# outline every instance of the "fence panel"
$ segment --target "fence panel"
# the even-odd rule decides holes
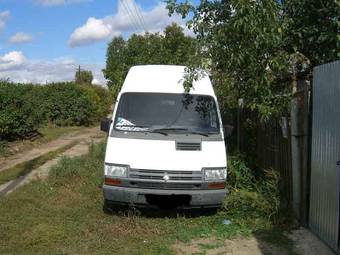
[[[311,167],[310,213],[309,222],[311,228],[317,235],[331,246],[334,250],[338,250],[339,230],[339,176],[336,165],[340,158],[340,61],[335,62],[319,66],[314,69],[313,90],[313,115],[312,134]]]
[[[288,118],[278,118],[274,117],[266,122],[261,122],[255,112],[245,110],[242,113],[242,118],[240,119],[242,127],[240,130],[241,143],[240,150],[248,155],[253,156],[255,159],[257,166],[263,169],[268,169],[272,168],[280,172],[280,182],[283,206],[287,207],[291,207],[292,197],[292,173],[291,144],[290,127],[283,125],[286,127],[283,131],[282,125],[285,123],[287,126],[289,122]],[[250,128],[247,125],[248,122],[252,122],[254,126]],[[249,130],[255,130],[255,133],[248,134]]]

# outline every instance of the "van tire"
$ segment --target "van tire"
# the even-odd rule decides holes
[[[122,205],[116,204],[109,200],[105,199],[104,198],[103,208],[103,212],[106,214],[111,214],[109,215],[125,212],[128,208],[129,207]]]
[[[113,214],[113,209],[111,204],[110,204],[108,200],[104,199],[103,208],[103,212],[106,214]]]

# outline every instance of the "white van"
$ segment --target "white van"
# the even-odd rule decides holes
[[[149,206],[191,208],[216,208],[220,206],[226,194],[227,162],[222,122],[215,94],[208,75],[193,83],[193,87],[189,93],[185,93],[183,85],[185,70],[184,66],[148,65],[132,67],[129,71],[117,99],[112,119],[102,121],[101,129],[109,133],[105,158],[103,191],[104,195],[104,210],[116,205]]]

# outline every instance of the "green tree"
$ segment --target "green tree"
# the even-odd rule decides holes
[[[188,65],[193,62],[193,58],[197,57],[197,45],[195,39],[185,35],[183,29],[175,23],[165,29],[164,34],[154,33],[147,33],[143,35],[134,34],[126,41],[121,37],[116,37],[109,43],[106,57],[106,68],[103,70],[104,76],[108,81],[108,86],[115,97],[118,94],[129,68],[135,65],[158,64],[165,64]]]
[[[124,79],[127,73],[128,67],[126,61],[126,41],[121,37],[116,37],[109,43],[106,55],[106,67],[103,71],[104,77],[108,80],[107,85],[114,95],[117,95],[119,87],[123,84]]]
[[[282,7],[285,26],[285,48],[291,53],[298,51],[304,55],[310,62],[312,67],[321,64],[333,61],[340,58],[340,0],[285,0]]]
[[[280,7],[278,1],[268,0],[253,1],[247,0],[209,1],[202,1],[197,8],[185,2],[178,4],[176,0],[168,0],[168,6],[170,13],[176,12],[180,13],[185,17],[190,11],[194,14],[189,24],[196,34],[201,47],[207,52],[203,55],[207,60],[202,59],[194,65],[201,66],[207,63],[213,75],[221,95],[232,95],[232,98],[244,98],[246,103],[249,108],[258,110],[264,117],[279,109],[278,105],[286,104],[285,96],[286,91],[280,89],[279,80],[285,71],[287,65],[288,57],[282,49],[282,30],[280,22]],[[232,101],[235,105],[237,100]]]
[[[279,112],[287,107],[291,94],[290,90],[291,76],[297,62],[302,69],[307,62],[312,66],[337,59],[339,51],[339,1],[329,0],[287,0],[283,1],[269,0],[234,0],[216,1],[202,0],[196,7],[188,1],[167,0],[167,7],[170,14],[178,13],[185,17],[190,17],[188,24],[193,30],[197,36],[200,48],[205,50],[204,59],[199,60],[192,66],[199,67],[205,64],[211,72],[221,98],[227,100],[226,104],[237,104],[236,98],[244,98],[246,106],[257,111],[265,118],[274,113]]]
[[[165,28],[164,33],[163,45],[164,49],[164,58],[166,64],[183,65],[183,64],[187,65],[191,62],[197,57],[198,51],[196,40],[195,38],[184,35],[184,29],[173,22],[173,24]]]
[[[75,77],[75,83],[78,84],[86,84],[91,85],[93,80],[93,75],[91,71],[87,70],[83,70],[79,68],[76,72]]]
[[[155,34],[149,33],[144,34],[146,35],[138,35],[134,34],[128,39],[127,43],[126,60],[128,64],[129,68],[134,65],[153,64],[163,64],[164,60],[162,55],[164,51],[162,43],[163,38],[160,34],[156,33]]]

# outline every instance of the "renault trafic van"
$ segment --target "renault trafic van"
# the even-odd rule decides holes
[[[129,71],[119,94],[114,109],[112,119],[102,121],[101,130],[108,132],[108,136],[105,159],[103,191],[104,195],[104,209],[117,205],[150,206],[161,205],[188,208],[215,208],[220,206],[226,194],[227,162],[222,122],[215,94],[208,75],[204,75],[200,80],[193,82],[191,91],[186,94],[183,86],[185,71],[185,66],[148,65],[132,67]]]

